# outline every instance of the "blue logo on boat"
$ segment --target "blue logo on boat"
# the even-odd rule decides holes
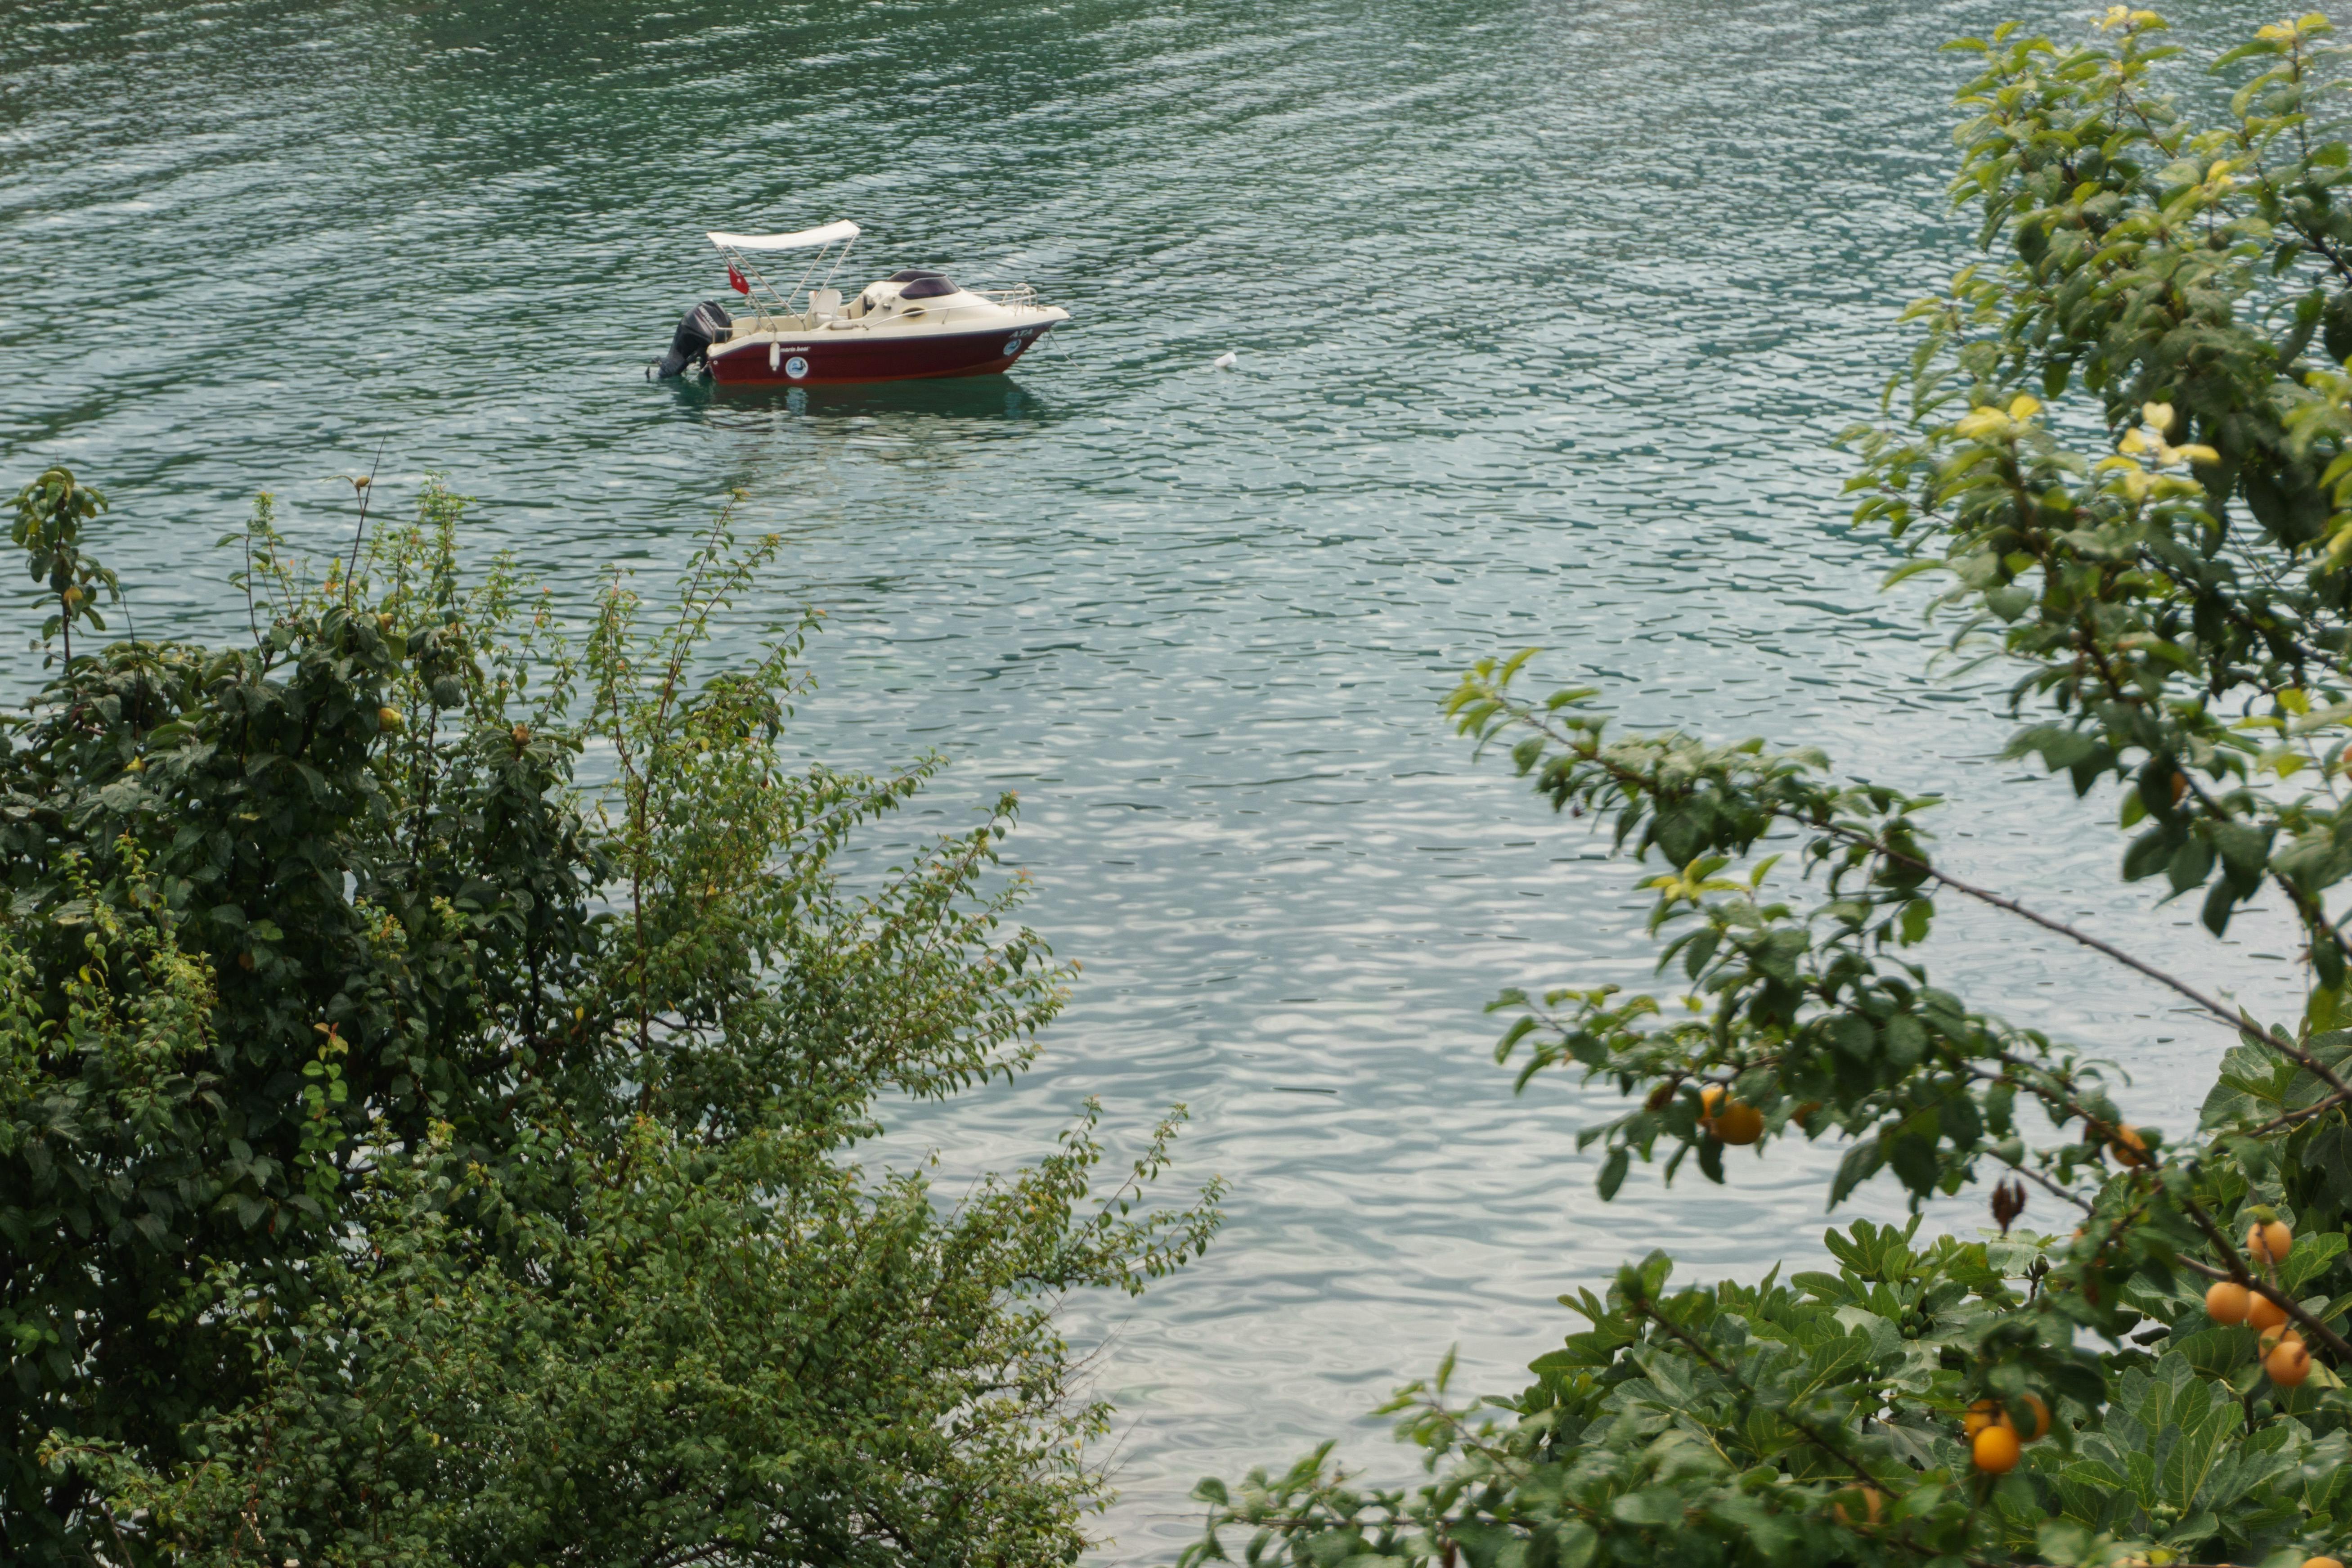
[[[1022,339],[1016,336],[1008,340],[1003,351],[1007,357],[1017,354],[1022,349]]]
[[[783,368],[788,376],[794,379],[804,378],[808,373],[809,365],[806,358],[796,355],[786,360]]]

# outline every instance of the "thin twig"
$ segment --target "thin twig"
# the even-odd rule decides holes
[[[1945,873],[1924,859],[1897,849],[1860,830],[1833,824],[1811,826],[1829,836],[1862,847],[1917,871],[1938,883],[2092,949],[2179,994],[2229,1027],[2244,1033],[2245,1026],[2240,1014],[2177,977],[2078,928],[2032,909],[2009,897]]]
[[[369,502],[372,499],[373,484],[387,437],[380,437],[379,448],[365,481],[355,481],[355,488],[360,493],[360,508],[351,562],[344,586],[344,608],[348,612],[351,606],[352,593]]]
[[[2247,1028],[2240,1013],[2168,973],[2068,923],[2029,908],[2015,900],[1944,872],[1927,860],[1899,849],[1858,828],[1807,819],[1777,804],[1760,799],[1758,804],[1767,815],[1860,847],[1907,867],[1936,882],[2014,915],[2103,954],[2183,996],[2216,1020],[2243,1033]],[[1513,720],[1600,766],[1620,784],[1653,795],[1658,793],[1655,782],[1641,774],[1615,766],[1600,757],[1591,742],[1574,738],[1549,724],[1524,704],[1507,704]]]
[[[2346,1096],[2333,1093],[2309,1106],[2287,1111],[2257,1127],[2242,1131],[2242,1136],[2257,1137],[2294,1125],[2299,1122],[2336,1109],[2347,1102]]]

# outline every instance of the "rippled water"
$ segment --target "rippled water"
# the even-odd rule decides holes
[[[954,764],[916,826],[957,827],[998,788],[1024,794],[1013,858],[1037,879],[1032,919],[1086,974],[1045,1064],[1019,1089],[909,1119],[957,1169],[1034,1152],[1091,1091],[1130,1134],[1171,1100],[1193,1108],[1185,1171],[1233,1180],[1232,1223],[1211,1258],[1135,1306],[1091,1304],[1074,1318],[1127,1422],[1112,1561],[1164,1560],[1195,1528],[1188,1486],[1340,1431],[1376,1469],[1401,1466],[1360,1414],[1458,1340],[1470,1383],[1500,1387],[1570,1324],[1551,1298],[1656,1245],[1744,1275],[1815,1248],[1829,1152],[1736,1162],[1726,1189],[1636,1176],[1603,1208],[1570,1134],[1602,1107],[1560,1079],[1512,1098],[1480,1005],[1503,984],[1641,978],[1644,948],[1630,870],[1446,734],[1436,705],[1473,658],[1540,642],[1545,672],[1603,685],[1633,718],[1823,743],[1857,773],[1953,795],[1947,844],[1960,866],[2269,1002],[2289,993],[2273,931],[2217,952],[2111,881],[2118,844],[2096,814],[1993,759],[2006,729],[1986,690],[1932,678],[1917,593],[1877,594],[1888,551],[1843,529],[1832,433],[1864,411],[1902,349],[1894,314],[1950,268],[1964,237],[1941,204],[1954,61],[1933,46],[2019,7],[1741,0],[1378,0],[722,4],[17,5],[0,14],[0,482],[64,460],[114,495],[103,551],[131,584],[142,628],[221,633],[238,618],[213,540],[266,487],[312,542],[348,537],[350,486],[383,443],[386,494],[436,468],[473,496],[481,546],[510,546],[577,605],[614,563],[665,576],[727,490],[791,546],[765,614],[826,610],[794,744],[846,763],[940,750]],[[641,379],[682,309],[719,288],[703,227],[794,227],[843,216],[867,226],[853,278],[927,263],[975,285],[1029,280],[1078,320],[1008,379],[738,396]],[[2142,1079],[2133,1103],[2177,1123],[2205,1086],[2214,1042],[2071,952],[1951,910],[1937,960],[1985,1003],[2109,1047]],[[1983,1223],[1973,1196],[1931,1216],[1960,1229]]]

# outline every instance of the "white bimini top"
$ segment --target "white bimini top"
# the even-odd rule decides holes
[[[710,232],[707,236],[716,247],[746,251],[777,251],[825,247],[857,237],[862,231],[855,222],[844,220],[820,227],[791,233],[772,235],[752,235]]]

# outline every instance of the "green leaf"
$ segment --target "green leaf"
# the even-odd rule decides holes
[[[1612,1516],[1621,1522],[1640,1527],[1661,1527],[1677,1524],[1682,1521],[1685,1506],[1680,1491],[1672,1487],[1656,1485],[1614,1498],[1609,1506]]]
[[[1603,1202],[1612,1200],[1622,1186],[1630,1166],[1630,1151],[1620,1145],[1611,1150],[1601,1169],[1596,1184],[1599,1195]]]

